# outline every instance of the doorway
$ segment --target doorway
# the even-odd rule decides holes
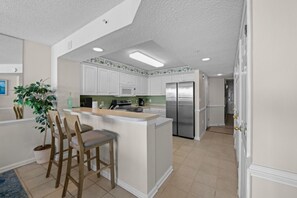
[[[226,127],[228,127],[233,128],[234,124],[233,111],[234,113],[234,80],[232,79],[226,79],[225,82],[225,123]]]

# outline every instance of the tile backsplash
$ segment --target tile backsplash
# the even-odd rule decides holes
[[[164,104],[165,106],[166,97],[164,96],[143,96],[125,97],[105,96],[84,95],[81,95],[80,98],[81,100],[85,98],[92,98],[93,101],[98,101],[98,104],[99,106],[102,101],[104,104],[104,108],[108,108],[110,105],[112,100],[131,100],[133,105],[137,105],[138,98],[143,98],[145,102],[145,105],[154,104]]]

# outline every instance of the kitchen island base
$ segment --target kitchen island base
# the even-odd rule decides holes
[[[166,179],[172,173],[172,119],[160,118],[154,114],[140,114],[141,118],[134,117],[130,113],[127,118],[121,111],[121,116],[112,115],[108,114],[108,110],[103,112],[106,114],[98,113],[98,110],[92,112],[91,110],[84,111],[84,109],[77,109],[67,110],[74,114],[79,115],[81,122],[92,126],[96,129],[103,130],[107,130],[117,134],[114,150],[115,150],[116,178],[117,184],[126,190],[138,197],[145,198],[150,198],[154,196],[158,189]],[[108,148],[103,146],[100,150],[100,154],[103,161],[109,161]],[[109,173],[106,171],[101,175],[109,179]],[[96,169],[95,162],[92,166],[95,171]]]

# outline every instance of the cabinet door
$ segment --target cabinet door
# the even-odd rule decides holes
[[[142,80],[142,85],[141,83],[142,87],[142,93],[140,94],[144,95],[148,95],[148,78],[146,77],[142,77],[141,82]]]
[[[186,73],[188,74],[183,74],[182,79],[182,81],[194,81],[194,73]]]
[[[161,76],[158,76],[154,77],[150,77],[150,87],[149,85],[150,89],[150,94],[153,95],[162,95],[162,78]]]
[[[82,94],[87,95],[96,95],[97,93],[97,68],[96,66],[82,65]]]
[[[162,76],[162,95],[165,95],[166,91],[166,83],[172,82],[171,79],[172,81],[171,76],[172,75],[168,75],[166,76]]]
[[[171,75],[171,82],[181,82],[182,80],[182,74],[173,74],[175,75]]]
[[[98,94],[101,95],[109,95],[109,83],[110,85],[109,78],[109,71],[104,69],[98,68]]]
[[[137,95],[141,95],[143,91],[142,88],[142,78],[144,78],[140,76],[136,76],[136,89],[135,94]]]
[[[109,71],[109,81],[106,83],[109,83],[109,95],[115,95],[115,96],[119,95],[119,72],[113,71]]]

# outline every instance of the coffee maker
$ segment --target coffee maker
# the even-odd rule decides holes
[[[145,105],[144,100],[143,98],[139,98],[138,101],[138,106],[144,106]]]

